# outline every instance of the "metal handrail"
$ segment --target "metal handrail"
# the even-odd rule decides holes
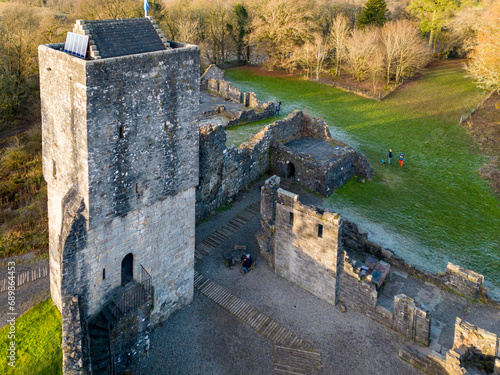
[[[152,298],[152,277],[141,264],[141,281],[123,293],[118,301],[112,311],[112,317],[113,321],[110,326],[114,326],[124,315],[145,303]]]

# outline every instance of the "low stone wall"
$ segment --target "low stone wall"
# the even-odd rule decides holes
[[[423,308],[411,298],[403,294],[399,294],[394,297],[394,328],[398,331],[406,336],[410,340],[419,342],[425,346],[429,346],[430,336],[430,316],[429,311]]]
[[[258,109],[249,109],[243,110],[237,113],[226,125],[226,127],[241,125],[266,119],[270,118],[274,116],[275,108],[275,104],[272,102],[262,104]]]
[[[344,222],[341,241],[344,247],[350,249],[360,252],[365,252],[385,261],[395,267],[421,279],[428,281],[442,288],[450,289],[459,294],[471,299],[476,299],[480,296],[487,299],[486,289],[482,285],[484,277],[474,272],[449,263],[446,273],[441,273],[435,274],[423,271],[408,263],[402,258],[395,254],[391,249],[385,248],[368,240],[368,234],[360,230],[355,223],[344,220]]]
[[[208,80],[212,79],[219,80],[223,80],[224,78],[224,71],[218,67],[214,64],[211,64],[200,77],[200,90],[205,90],[205,92],[208,88]]]
[[[63,373],[66,375],[84,375],[83,364],[83,337],[78,297],[74,296],[65,299],[62,303],[62,343],[63,367]]]

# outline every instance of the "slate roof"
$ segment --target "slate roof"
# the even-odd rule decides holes
[[[147,18],[134,18],[132,19],[124,19],[102,20],[85,21],[85,25],[90,35],[91,39],[95,44],[101,58],[107,58],[137,54],[158,51],[167,49],[150,20]]]

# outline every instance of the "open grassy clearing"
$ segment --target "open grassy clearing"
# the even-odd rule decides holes
[[[8,337],[9,331],[9,324],[0,330],[0,349],[2,353],[2,359],[0,362],[0,374],[24,374],[28,375],[35,374],[57,375],[62,373],[61,328],[61,315],[50,298],[49,298],[28,311],[16,320],[16,330],[15,334],[16,350],[16,364],[14,369],[8,365],[6,356],[8,344],[11,340]]]
[[[227,71],[226,77],[243,90],[257,92],[260,100],[282,100],[284,113],[288,113],[295,109],[306,109],[309,114],[322,117],[329,124],[333,137],[348,143],[365,154],[375,171],[375,180],[361,185],[353,180],[338,190],[326,201],[333,209],[358,223],[369,232],[372,239],[395,250],[409,261],[431,271],[443,270],[448,260],[485,274],[488,285],[500,286],[500,241],[498,231],[500,227],[500,203],[478,172],[485,160],[476,143],[458,123],[461,116],[479,103],[486,93],[476,88],[459,65],[447,62],[433,66],[421,77],[380,103],[313,82],[289,77],[258,76],[249,68],[238,68]],[[401,169],[394,158],[392,166],[382,166],[380,162],[389,147],[396,153],[405,152],[405,164]],[[246,131],[241,127],[228,131],[242,133]],[[237,135],[230,134],[228,139],[236,139]]]

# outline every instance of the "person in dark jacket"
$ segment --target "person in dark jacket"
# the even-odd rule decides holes
[[[279,100],[278,100],[275,106],[275,115],[278,116],[279,116],[280,109],[281,105],[281,101]]]
[[[390,165],[393,155],[392,154],[392,149],[389,149],[387,153],[387,157],[388,165]]]
[[[243,261],[243,265],[242,266],[245,273],[249,272],[249,270],[253,262],[253,261],[250,254],[246,254],[248,255],[242,255],[241,260]]]

